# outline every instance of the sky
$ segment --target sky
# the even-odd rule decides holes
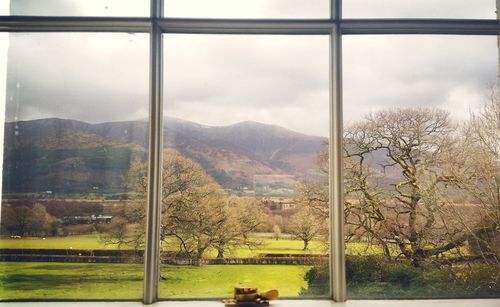
[[[164,114],[208,125],[226,125],[246,120],[251,120],[278,125],[310,135],[328,136],[329,73],[328,69],[329,41],[327,36],[302,36],[188,35],[170,34],[165,36],[164,97]],[[93,123],[112,121],[146,119],[148,115],[148,36],[144,34],[90,33],[13,33],[0,39],[0,56],[8,53],[8,62],[0,65],[6,80],[6,121],[53,117],[75,119]],[[383,109],[402,107],[438,107],[449,111],[454,120],[463,121],[486,100],[497,77],[498,57],[496,37],[490,36],[344,36],[343,64],[344,78],[344,119],[347,124],[362,119],[367,113]],[[274,17],[307,18],[328,16],[328,2],[321,0],[213,0],[209,7],[206,0],[167,0],[165,7],[171,17]],[[379,0],[376,7],[371,0],[345,0],[343,14],[347,17],[441,17],[494,18],[494,0],[441,0],[439,6],[428,0]],[[127,16],[148,14],[147,2],[140,0],[15,0],[9,8],[14,14]],[[0,6],[0,13],[10,10],[5,6]]]

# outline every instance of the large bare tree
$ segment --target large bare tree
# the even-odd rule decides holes
[[[469,198],[475,214],[476,219],[471,219],[471,209],[464,213],[456,210],[455,214],[462,222],[468,234],[467,238],[473,252],[478,254],[488,260],[493,259],[498,265],[500,253],[500,144],[500,99],[497,92],[493,92],[490,100],[485,103],[479,112],[471,114],[471,118],[462,129],[463,135],[459,148],[454,154],[454,158],[461,162],[453,165],[452,171],[455,178],[457,187],[464,192],[464,196]]]
[[[191,259],[193,263],[198,264],[206,251],[210,248],[215,248],[218,252],[218,257],[223,257],[226,250],[243,245],[250,246],[255,243],[247,235],[262,223],[262,211],[259,206],[244,198],[228,197],[220,187],[196,162],[183,156],[175,150],[166,150],[163,160],[163,169],[162,173],[163,185],[162,190],[160,239],[164,248],[169,249],[176,248],[181,256]],[[129,204],[120,216],[113,221],[114,227],[110,227],[108,242],[129,245],[140,247],[144,242],[145,201],[147,189],[147,172],[146,163],[139,161],[134,161],[131,165],[126,180],[126,187],[131,199]]]
[[[417,267],[422,260],[462,246],[470,237],[471,233],[477,234],[491,229],[481,229],[476,226],[467,233],[458,219],[451,220],[450,208],[453,208],[453,194],[464,189],[454,166],[462,163],[459,158],[460,154],[465,152],[461,149],[462,138],[457,127],[451,123],[446,112],[436,109],[418,109],[410,108],[381,111],[368,115],[365,119],[346,128],[344,136],[345,164],[345,208],[348,238],[367,239],[381,247],[388,258],[397,253],[411,260]],[[304,183],[299,190],[302,202],[306,203],[321,217],[328,215],[328,191],[326,181]],[[326,172],[328,159],[326,150],[322,150],[318,160],[320,168]],[[482,140],[489,139],[492,143],[486,148],[494,148],[498,139],[483,136]],[[490,132],[495,129],[485,128],[478,123],[482,133]],[[477,191],[477,183],[469,181],[470,189]]]

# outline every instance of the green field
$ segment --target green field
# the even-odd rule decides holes
[[[142,288],[143,266],[139,264],[111,264],[77,263],[3,262],[0,266],[0,299],[116,299],[140,299],[142,295]],[[303,278],[310,266],[284,265],[221,265],[199,266],[174,266],[164,265],[162,269],[162,274],[166,279],[160,281],[160,298],[205,298],[230,297],[234,286],[255,286],[262,290],[266,289],[275,288],[279,290],[282,297],[291,297],[298,296],[301,288],[308,286]]]
[[[0,267],[0,299],[41,299],[45,298],[72,299],[111,299],[115,298],[138,299],[142,298],[142,277],[143,266],[139,264],[66,263],[21,262],[1,262]],[[161,267],[163,278],[160,282],[160,296],[164,298],[201,298],[230,297],[234,286],[255,286],[261,289],[277,288],[284,297],[297,297],[301,289],[308,286],[303,276],[311,266],[289,265],[221,265],[199,266],[174,266],[166,265]],[[11,239],[3,237],[0,241],[0,248],[51,249],[116,249],[117,245],[104,245],[97,234],[61,237]],[[241,248],[227,252],[227,257],[253,257],[263,253],[281,253],[288,254],[311,253],[326,253],[325,246],[320,242],[311,242],[309,251],[302,251],[302,241],[288,239],[276,240],[268,238],[261,238],[262,244],[256,249]],[[208,250],[205,257],[216,257],[216,251]]]
[[[98,234],[84,235],[61,237],[33,238],[27,237],[20,239],[15,239],[5,238],[0,239],[0,248],[23,249],[114,249],[118,249],[117,245],[105,245],[100,239]],[[266,238],[260,238],[261,243],[258,247],[251,250],[247,248],[241,248],[227,251],[226,257],[253,257],[263,253],[307,254],[323,254],[327,253],[325,245],[317,240],[310,243],[310,248],[306,251],[302,250],[302,241],[286,239],[278,240]],[[212,258],[216,257],[217,253],[215,250],[208,250],[205,257]],[[177,246],[177,244],[171,244],[171,246]]]
[[[33,238],[27,237],[20,239],[11,239],[7,237],[0,238],[0,248],[23,249],[118,249],[117,245],[105,245],[100,239],[98,234],[92,234],[90,235],[82,235],[62,237],[48,237],[43,240],[40,238]],[[259,238],[261,245],[251,250],[247,248],[241,248],[227,251],[225,256],[238,258],[253,257],[263,253],[286,254],[328,254],[327,246],[324,243],[317,241],[310,242],[308,251],[302,251],[303,244],[301,240],[283,239],[277,240],[269,238]],[[346,243],[346,253],[352,255],[382,254],[381,248],[377,246],[369,246],[365,243],[356,242]],[[207,258],[214,258],[218,253],[214,250],[208,250],[205,255]]]
[[[99,235],[95,234],[85,235],[59,237],[47,237],[44,239],[37,237],[24,237],[21,239],[11,239],[8,237],[4,237],[0,239],[0,248],[23,249],[100,249],[117,249],[117,245],[106,245],[99,239]]]
[[[0,267],[0,299],[7,299],[73,299],[111,299],[115,298],[130,299],[140,299],[142,295],[142,286],[143,266],[139,264],[70,263],[16,262],[1,262]],[[221,265],[199,266],[174,266],[166,265],[161,267],[163,278],[160,282],[160,296],[164,298],[201,298],[230,297],[233,287],[249,285],[263,289],[278,288],[282,296],[289,297],[298,296],[301,289],[308,286],[303,277],[311,266],[287,265]],[[97,234],[61,237],[11,239],[3,237],[0,241],[0,248],[39,249],[116,249],[117,245],[104,245]],[[253,257],[263,253],[285,253],[289,254],[308,253],[326,253],[324,245],[319,242],[311,242],[309,251],[302,251],[302,242],[295,240],[278,240],[262,238],[262,244],[256,249],[241,248],[227,252],[227,257]],[[205,257],[216,257],[216,251],[208,250]]]

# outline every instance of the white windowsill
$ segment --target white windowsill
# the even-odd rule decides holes
[[[500,299],[458,299],[456,300],[353,300],[343,303],[337,303],[325,300],[280,300],[271,302],[271,307],[366,307],[415,307],[419,306],[432,307],[500,307]],[[68,306],[75,307],[139,307],[146,306],[139,302],[36,302],[10,302],[8,303],[0,303],[0,305],[4,305],[7,307],[29,307],[33,306],[44,307],[64,307]],[[224,306],[222,302],[214,301],[162,301],[149,306],[158,307],[220,307]]]

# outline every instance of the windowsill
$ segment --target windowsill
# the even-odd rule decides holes
[[[278,307],[328,307],[332,306],[339,307],[413,307],[421,306],[432,307],[498,307],[500,304],[500,299],[456,299],[454,300],[353,300],[343,303],[336,303],[332,301],[322,300],[280,300],[271,302],[271,306]],[[29,307],[34,305],[42,307],[64,307],[68,306],[75,307],[97,307],[101,306],[106,307],[135,307],[146,306],[139,302],[40,302],[36,303],[30,302],[9,302],[0,304],[11,307]],[[157,307],[219,307],[223,306],[222,302],[216,301],[164,301],[150,305]]]

